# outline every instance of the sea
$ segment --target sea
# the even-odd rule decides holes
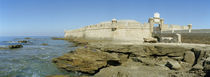
[[[31,39],[25,39],[26,37],[30,37],[28,36],[0,36],[0,47],[3,48],[8,48],[8,45],[22,44],[23,46],[23,48],[10,49],[0,49],[0,77],[43,77],[51,75],[69,75],[74,76],[79,74],[71,72],[73,73],[66,72],[60,69],[59,70],[53,62],[52,64],[52,59],[63,55],[63,54],[71,51],[75,49],[77,47],[73,47],[73,43],[63,40],[52,40],[51,37],[45,36],[30,36]],[[28,43],[17,43],[17,41],[21,41],[24,40],[28,41]],[[47,44],[49,45],[42,45],[43,43]]]

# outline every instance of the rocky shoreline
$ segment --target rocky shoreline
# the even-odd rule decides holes
[[[163,44],[154,43],[140,44],[121,44],[106,42],[108,43],[100,42],[91,42],[83,41],[79,42],[74,40],[75,46],[80,46],[75,50],[65,54],[64,55],[57,58],[54,58],[52,62],[56,64],[58,68],[59,68],[66,71],[73,72],[80,72],[85,74],[85,76],[104,77],[202,77],[209,76],[207,72],[209,71],[209,67],[206,67],[205,62],[208,57],[210,57],[210,46],[208,45],[192,44],[169,44],[171,43]]]

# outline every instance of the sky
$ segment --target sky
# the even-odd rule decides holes
[[[115,18],[119,20],[135,20],[141,23],[145,23],[148,22],[148,18],[153,16],[154,12],[160,12],[160,17],[164,19],[165,24],[172,24],[185,25],[192,24],[194,29],[210,29],[210,0],[0,0],[0,36],[64,36],[64,30],[68,30],[80,28],[87,25],[96,24],[105,21],[111,21],[111,19]]]

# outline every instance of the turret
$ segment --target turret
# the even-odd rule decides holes
[[[117,23],[117,19],[113,18],[115,19],[112,19],[112,24],[116,24]]]

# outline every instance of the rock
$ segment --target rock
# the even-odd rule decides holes
[[[28,41],[24,40],[20,41],[17,42],[19,43],[28,43]]]
[[[48,77],[71,77],[68,75],[51,75],[49,76],[45,76]]]
[[[191,50],[180,46],[173,46],[161,45],[157,46],[159,45],[155,46],[154,45],[155,50],[151,51],[151,54],[156,55],[166,55],[170,57],[183,57],[183,56],[186,50],[187,51]]]
[[[43,46],[49,45],[47,43],[43,43],[40,45],[45,45]]]
[[[202,56],[203,51],[198,50],[190,51],[192,48],[191,46],[187,46],[178,44],[154,44],[132,45],[124,45],[102,44],[97,44],[89,43],[82,48],[78,48],[74,51],[63,55],[63,56],[53,59],[53,62],[59,67],[57,68],[63,69],[67,71],[76,71],[81,72],[87,74],[93,75],[96,77],[170,77],[174,76],[181,77],[196,77],[200,76],[199,73],[191,73],[197,71],[189,71],[192,67],[191,65],[194,64],[195,59],[199,59],[200,61],[195,64],[200,64],[205,56]],[[197,69],[199,69],[199,71],[203,71],[204,70],[200,70],[200,66],[195,66],[192,68]],[[193,56],[193,55],[195,51],[196,55]],[[194,56],[194,61],[193,59]]]
[[[168,72],[166,72],[171,70],[166,70],[160,67],[156,66],[152,67],[148,66],[145,66],[135,62],[131,62],[127,64],[122,66],[118,66],[114,67],[115,66],[108,67],[101,70],[96,75],[95,73],[94,77],[168,77]]]
[[[30,37],[26,37],[23,39],[32,39]]]
[[[204,49],[198,48],[192,48],[191,51],[193,51],[195,56],[195,60],[194,65],[201,62],[203,57],[204,57],[206,52],[205,53]]]
[[[195,60],[195,56],[193,52],[192,51],[188,51],[184,53],[184,57],[183,61],[184,61],[193,65]]]
[[[193,66],[191,70],[203,70],[203,66],[201,64],[197,64]]]
[[[205,60],[204,65],[204,69],[205,71],[209,71],[210,73],[210,57],[209,57]]]
[[[0,49],[9,49],[6,47],[0,47]]]
[[[177,70],[181,69],[181,66],[177,61],[171,60],[167,62],[165,66],[169,67],[171,69]]]
[[[65,38],[57,37],[53,37],[50,39],[55,40],[65,40]]]
[[[144,42],[153,43],[157,43],[157,39],[153,38],[144,38]]]
[[[181,56],[177,57],[169,57],[171,58],[178,61],[180,61],[184,58]]]
[[[58,67],[67,71],[77,71],[90,74],[94,74],[98,72],[99,70],[108,66],[117,66],[121,64],[119,57],[118,59],[118,54],[111,54],[104,52],[103,52],[96,50],[91,50],[87,48],[80,48],[70,53],[64,54],[63,56],[53,59],[53,61]]]
[[[11,49],[18,48],[22,48],[24,46],[22,45],[9,45],[8,47]]]

